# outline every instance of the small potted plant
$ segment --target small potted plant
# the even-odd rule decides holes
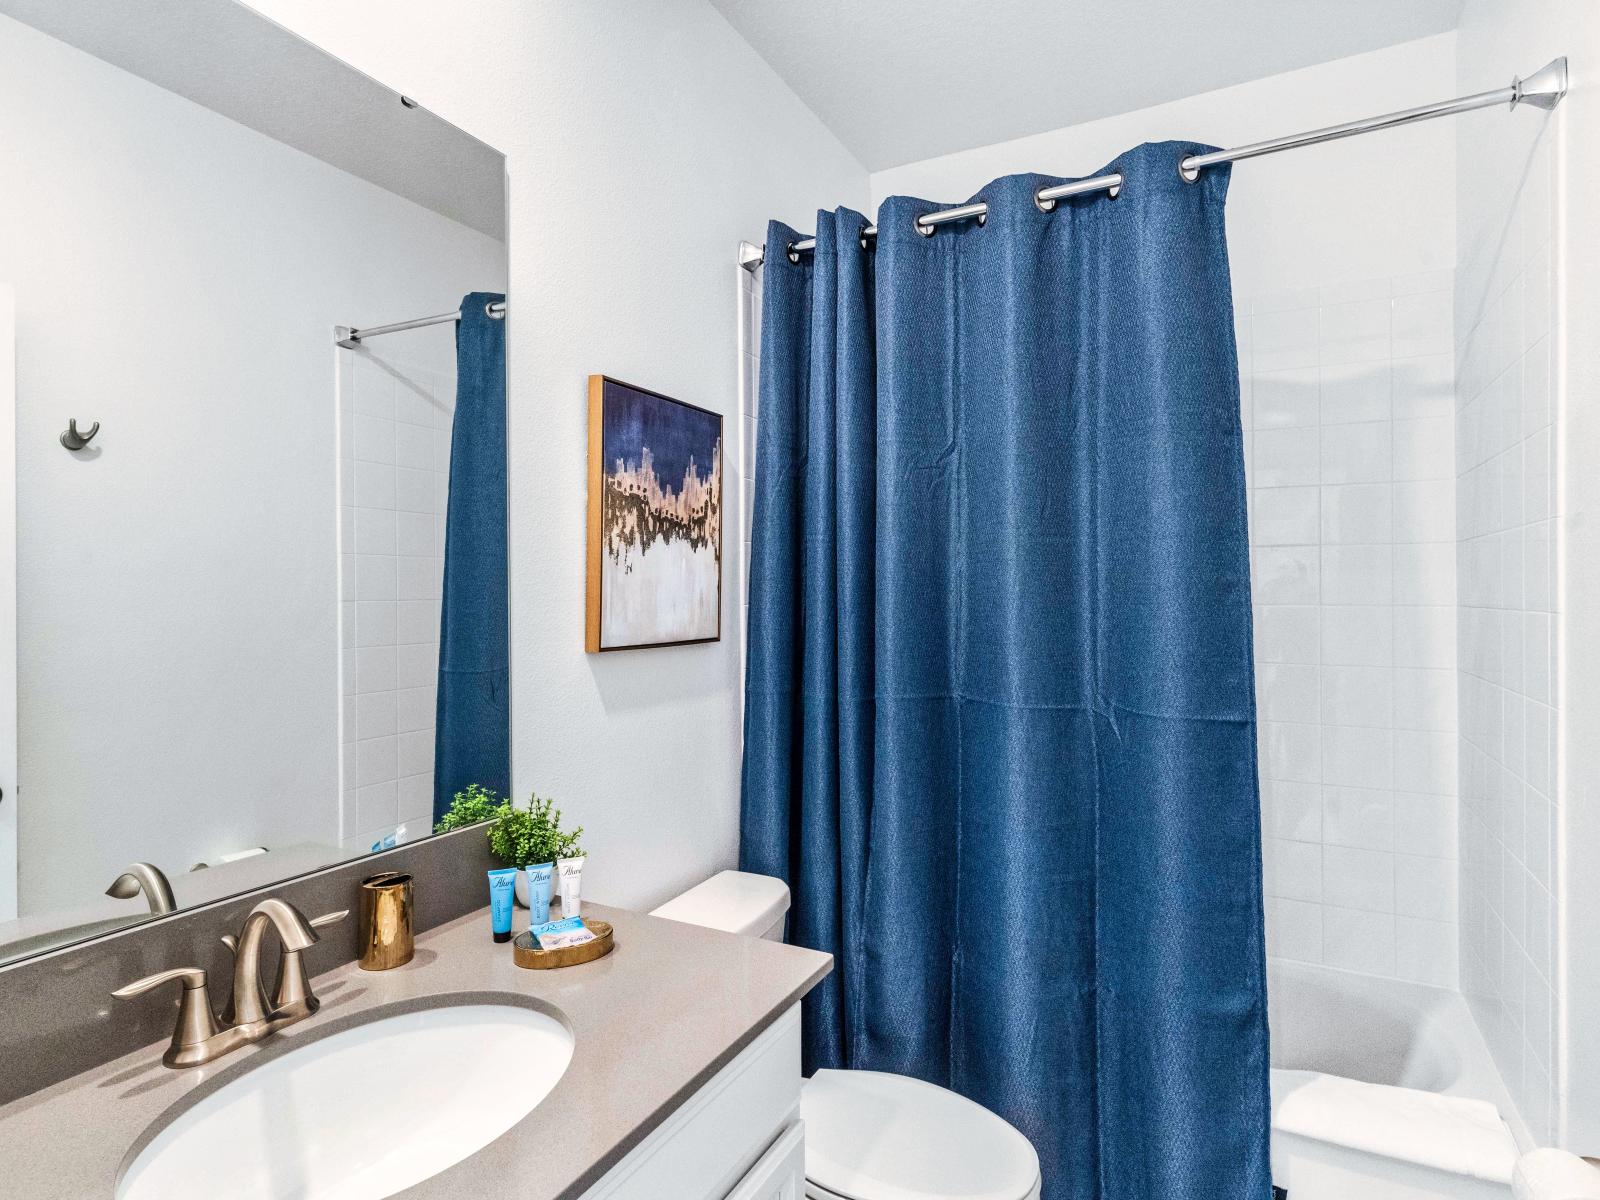
[[[504,802],[490,789],[475,783],[469,785],[462,791],[456,793],[450,807],[444,815],[434,826],[434,833],[444,833],[494,819]]]
[[[526,808],[518,808],[510,800],[498,797],[492,790],[474,784],[457,793],[450,808],[435,826],[435,832],[439,833],[487,822],[486,836],[491,854],[504,866],[522,868],[580,854],[581,827],[569,832],[561,830],[562,813],[552,800],[532,796]],[[524,907],[528,906],[527,876],[519,872],[516,881],[517,901]]]

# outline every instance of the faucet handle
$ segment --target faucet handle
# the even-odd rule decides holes
[[[198,968],[174,968],[141,978],[112,992],[112,997],[120,999],[131,999],[171,981],[182,979],[186,991],[206,988],[207,982],[206,971]]]
[[[311,991],[300,951],[285,951],[280,957],[277,977],[274,990],[274,1012],[280,1012],[290,1009],[304,1009],[307,1013],[316,1011],[320,1003]],[[319,929],[338,923],[348,916],[350,910],[346,909],[320,915],[308,922],[312,928]]]
[[[113,998],[132,999],[169,982],[182,981],[179,1012],[171,1043],[163,1056],[163,1062],[172,1067],[192,1065],[208,1060],[208,1042],[219,1034],[219,1029],[210,1005],[206,972],[198,968],[175,968],[139,979],[112,992]]]

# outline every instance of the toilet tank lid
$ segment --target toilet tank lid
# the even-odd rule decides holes
[[[757,936],[774,927],[788,910],[790,897],[789,890],[784,881],[768,876],[725,869],[652,911],[651,915],[728,932]]]
[[[1024,1200],[1034,1194],[1040,1175],[1037,1153],[1026,1137],[1001,1117],[957,1093],[911,1077],[860,1070],[818,1070],[802,1087],[801,1114],[806,1130],[806,1178],[832,1194],[876,1200]]]

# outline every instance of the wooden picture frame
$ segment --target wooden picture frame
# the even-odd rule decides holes
[[[585,651],[591,653],[705,643],[721,638],[724,487],[723,417],[718,413],[598,373],[590,376]]]

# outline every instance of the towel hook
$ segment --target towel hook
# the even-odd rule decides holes
[[[77,451],[83,449],[96,435],[100,428],[100,423],[96,420],[86,433],[80,433],[75,418],[70,418],[68,429],[60,435],[60,443],[70,451]]]

